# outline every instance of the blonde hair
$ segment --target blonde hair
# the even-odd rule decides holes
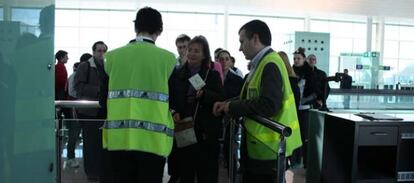
[[[279,51],[278,53],[279,55],[282,59],[287,70],[289,76],[292,77],[297,77],[291,65],[290,64],[289,59],[287,55],[284,51]]]

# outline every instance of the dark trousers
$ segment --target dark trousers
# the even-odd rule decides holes
[[[272,174],[258,174],[246,171],[246,172],[243,173],[242,183],[277,183],[277,175],[276,173]]]
[[[308,136],[309,110],[298,110],[298,117],[300,128],[301,137],[302,143],[303,144],[301,148],[296,149],[293,153],[291,160],[293,164],[299,164],[301,160],[302,157],[303,159],[304,168],[306,168],[307,162],[307,146],[309,137]]]
[[[83,149],[84,169],[86,174],[88,178],[94,178],[99,179],[101,172],[101,166],[103,150],[102,143],[102,132],[101,128],[103,124],[103,121],[85,121],[79,120],[80,125],[82,129],[83,145]],[[92,117],[80,114],[78,114],[78,119],[97,119],[97,117]]]
[[[178,173],[179,165],[179,152],[177,147],[176,146],[175,142],[174,142],[171,153],[170,154],[168,157],[167,161],[168,167],[168,174],[170,175],[170,179],[169,179],[168,183],[174,183],[178,181],[179,179],[179,171]]]
[[[67,153],[67,157],[68,159],[72,159],[75,158],[75,152],[76,144],[79,138],[80,132],[81,130],[79,122],[75,120],[69,120],[71,121],[67,121],[66,125],[68,129],[68,136]]]
[[[179,148],[179,171],[180,183],[195,183],[195,177],[197,177],[197,183],[218,183],[218,171],[219,143],[217,139],[208,139],[206,140],[200,141],[196,144],[183,148]]]
[[[105,172],[106,176],[110,177],[111,181],[109,182],[118,183],[162,183],[165,161],[166,161],[164,157],[149,153],[137,151],[106,151],[108,156],[106,157],[110,163],[111,166],[105,166],[106,171]]]

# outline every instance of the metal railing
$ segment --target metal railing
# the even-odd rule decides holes
[[[286,156],[285,154],[286,152],[286,138],[288,138],[292,133],[292,131],[290,127],[288,127],[264,117],[256,115],[248,117],[252,119],[262,125],[280,134],[280,140],[278,149],[277,154],[277,182],[280,183],[285,183]],[[234,157],[232,157],[236,154],[234,153],[235,149],[232,143],[230,143],[229,154],[229,181],[230,183],[234,183],[235,182],[234,177],[235,179],[234,172]],[[235,123],[235,119],[231,120],[230,129],[230,140],[234,139],[234,132],[233,134]],[[243,128],[246,128],[243,126],[242,124]]]
[[[56,129],[55,127],[56,143],[56,175],[57,183],[61,183],[61,146],[63,139],[64,133],[62,127],[63,122],[63,118],[60,116],[58,116],[59,111],[60,111],[64,108],[72,109],[72,112],[73,118],[77,119],[76,118],[76,114],[75,110],[77,109],[94,108],[100,108],[99,102],[97,101],[78,100],[74,101],[58,100],[55,103],[56,113],[55,117],[56,117],[55,123]]]

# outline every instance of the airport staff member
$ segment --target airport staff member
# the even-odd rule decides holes
[[[135,30],[137,34],[135,42],[109,52],[106,55],[105,69],[109,77],[108,108],[108,116],[103,131],[103,147],[108,150],[111,165],[110,172],[117,183],[141,182],[162,183],[163,174],[165,163],[165,159],[170,153],[173,141],[173,132],[174,126],[172,116],[169,110],[168,98],[169,100],[168,80],[176,64],[176,60],[174,54],[158,47],[154,44],[163,29],[163,24],[161,14],[156,10],[149,7],[141,8],[137,13],[135,23]]]
[[[284,63],[278,54],[271,49],[271,34],[267,24],[259,20],[253,20],[242,26],[239,31],[240,51],[242,51],[246,59],[251,61],[253,65],[252,70],[244,84],[242,91],[240,100],[236,100],[228,102],[216,102],[212,111],[218,116],[223,112],[231,116],[243,116],[258,115],[272,119],[292,128],[293,134],[287,139],[286,146],[286,156],[291,155],[293,150],[301,146],[299,126],[296,110],[294,96],[291,89],[288,74]],[[280,135],[273,131],[246,117],[244,121],[244,125],[246,129],[243,134],[242,151],[243,181],[245,183],[272,183],[277,181],[277,152],[280,139]]]

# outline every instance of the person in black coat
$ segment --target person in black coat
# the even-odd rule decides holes
[[[309,109],[311,109],[311,105],[316,101],[317,97],[320,93],[319,89],[320,87],[315,74],[312,69],[306,61],[305,49],[300,47],[298,50],[294,52],[294,63],[293,68],[295,72],[298,77],[298,84],[300,92],[300,100],[299,105],[298,116],[300,127],[302,141],[303,145],[301,150],[295,150],[293,157],[293,163],[292,161],[293,166],[299,165],[301,162],[301,157],[303,157],[303,164],[305,169],[307,162],[307,156],[306,158],[307,153],[308,131],[309,113]]]
[[[231,100],[231,99],[239,96],[245,80],[235,73],[232,68],[232,58],[230,54],[227,50],[221,50],[217,53],[218,61],[222,66],[224,77],[224,99],[227,100]],[[224,117],[225,133],[223,147],[223,151],[227,166],[229,171],[228,171],[230,176],[230,170],[229,165],[230,161],[230,148],[233,148],[233,157],[234,155],[233,162],[233,167],[236,167],[237,163],[237,154],[233,147],[237,142],[235,138],[231,138],[230,129],[233,124],[234,131],[232,132],[234,137],[236,135],[239,129],[238,123],[232,124],[230,123],[230,119],[229,115]],[[238,168],[233,168],[233,171],[231,175],[233,175],[233,180],[235,180],[236,173]]]
[[[182,119],[189,117],[194,117],[194,129],[197,143],[184,147],[178,148],[175,138],[174,150],[177,166],[173,167],[179,170],[173,170],[179,173],[180,183],[194,183],[197,176],[197,183],[214,183],[218,182],[218,177],[219,139],[222,132],[222,118],[214,116],[212,112],[214,102],[219,101],[223,99],[223,86],[218,72],[210,68],[211,60],[208,43],[206,39],[202,36],[196,36],[188,43],[187,62],[181,67],[176,68],[170,78],[169,86],[170,92],[170,107],[173,112],[173,116],[176,127],[182,123]],[[205,86],[198,90],[189,82],[189,79],[198,74],[204,80]]]
[[[319,92],[317,97],[316,102],[313,103],[314,108],[316,108],[322,110],[327,110],[326,100],[328,97],[330,90],[329,84],[327,80],[327,74],[323,71],[319,69],[316,67],[317,61],[317,59],[315,55],[314,54],[310,54],[307,58],[307,61],[309,65],[313,71],[315,75],[319,88]]]

